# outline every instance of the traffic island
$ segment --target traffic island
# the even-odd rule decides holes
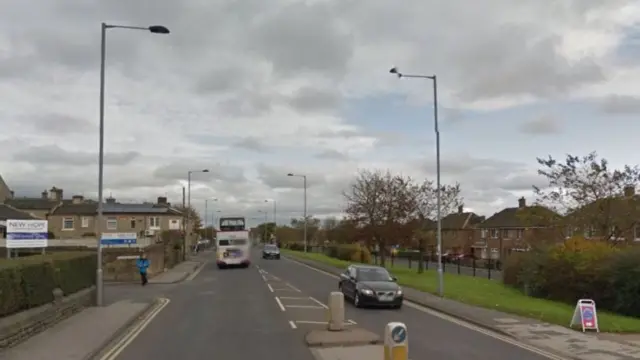
[[[376,334],[360,328],[350,328],[339,331],[323,330],[310,330],[305,337],[306,344],[310,347],[344,347],[353,346],[374,345],[381,344],[381,338]]]

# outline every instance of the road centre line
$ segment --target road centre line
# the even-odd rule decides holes
[[[423,306],[406,299],[404,301],[405,305],[414,309],[453,323],[460,326],[498,340],[553,360],[570,360],[546,351],[518,341],[514,339],[458,319],[446,314]],[[339,276],[330,273],[292,259],[285,257],[282,259],[307,268],[334,279],[339,279]]]
[[[276,295],[275,299],[282,312],[286,311],[285,307],[284,306],[278,297]]]

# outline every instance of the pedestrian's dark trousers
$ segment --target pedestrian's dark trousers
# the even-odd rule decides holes
[[[146,272],[140,272],[141,277],[142,285],[146,285],[148,283],[147,274]]]

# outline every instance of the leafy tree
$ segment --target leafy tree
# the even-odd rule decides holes
[[[188,213],[189,221],[193,224],[192,233],[199,233],[199,231],[202,227],[202,219],[200,215],[197,211],[193,206],[189,207],[176,206],[175,208],[179,211],[183,213],[185,221],[186,221]]]
[[[411,187],[411,179],[398,175],[393,175],[389,172],[361,170],[347,192],[342,192],[347,204],[345,211],[349,220],[353,221],[357,226],[367,228],[374,243],[380,247],[380,265],[385,266],[385,250],[390,238],[394,236],[394,230],[409,223],[413,205]]]
[[[636,166],[625,165],[620,169],[612,169],[606,159],[600,159],[595,151],[585,156],[567,155],[565,161],[559,161],[551,157],[536,159],[541,168],[537,172],[549,182],[545,188],[533,186],[538,203],[562,215],[556,219],[554,225],[562,229],[561,233],[562,239],[572,236],[574,232],[581,230],[588,237],[598,237],[605,240],[619,239],[632,232],[640,215],[638,197],[634,194],[640,180],[640,169]]]

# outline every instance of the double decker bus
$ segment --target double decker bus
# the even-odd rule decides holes
[[[219,230],[216,237],[216,262],[219,269],[234,267],[248,268],[250,264],[251,247],[249,239],[249,232],[246,228],[245,217],[221,217],[219,223]]]

